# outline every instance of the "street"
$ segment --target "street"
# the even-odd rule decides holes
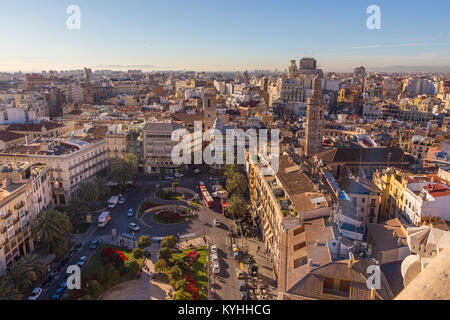
[[[134,233],[138,237],[145,234],[151,237],[162,237],[170,235],[179,236],[185,234],[194,234],[198,237],[206,237],[208,243],[217,245],[220,264],[220,274],[210,273],[210,281],[211,292],[210,299],[227,300],[240,300],[237,277],[234,270],[240,266],[234,259],[231,248],[229,233],[233,224],[233,220],[224,217],[220,212],[209,208],[201,201],[201,207],[196,211],[197,217],[189,222],[173,225],[165,225],[159,224],[150,219],[145,219],[146,225],[140,224],[137,216],[139,205],[146,198],[145,189],[149,188],[152,194],[159,189],[172,186],[172,181],[150,179],[141,175],[136,182],[136,188],[125,194],[126,202],[111,209],[111,221],[103,228],[96,226],[98,215],[91,218],[94,224],[82,238],[82,247],[78,249],[69,261],[67,266],[76,264],[83,255],[89,259],[96,251],[89,249],[92,241],[98,238],[104,238],[111,235],[112,229],[116,229],[118,233],[132,233],[127,224],[133,222],[139,225],[141,230]],[[210,191],[211,185],[208,174],[199,174],[179,179],[179,186],[191,189],[198,193],[197,185],[198,181],[203,179]],[[65,270],[62,270],[54,279],[49,288],[41,295],[40,299],[51,299],[59,285],[64,280]],[[214,227],[213,219],[219,219],[222,225]],[[134,217],[128,217],[127,213],[131,207],[134,212]],[[216,200],[216,209],[219,206]]]

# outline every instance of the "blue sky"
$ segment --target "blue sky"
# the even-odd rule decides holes
[[[423,1],[411,0],[323,0],[319,1],[287,0],[270,1],[258,0],[129,0],[125,1],[113,0],[0,0],[0,71],[37,71],[53,69],[60,70],[88,67],[120,68],[125,70],[133,68],[175,70],[184,69],[205,71],[271,69],[286,69],[291,59],[298,59],[304,56],[313,56],[326,71],[348,71],[359,64],[372,68],[395,65],[424,66],[450,65],[450,1],[444,0]],[[78,5],[81,10],[81,30],[68,30],[66,26],[67,15],[66,10],[69,5]],[[367,30],[367,7],[374,4],[381,8],[381,30]]]

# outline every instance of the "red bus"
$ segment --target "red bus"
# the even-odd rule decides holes
[[[224,216],[228,216],[228,206],[229,208],[228,198],[223,198],[221,197],[220,199],[221,203],[222,213]]]
[[[214,201],[210,194],[209,193],[206,187],[206,186],[202,185],[204,186],[200,186],[200,192],[205,203],[208,207],[213,208],[214,206]]]

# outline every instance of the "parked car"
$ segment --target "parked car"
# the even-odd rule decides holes
[[[211,259],[213,263],[217,261],[219,261],[218,255],[215,253],[214,252],[211,256]]]
[[[87,258],[86,256],[82,256],[78,262],[77,265],[80,267],[85,266],[83,265],[87,262]]]
[[[194,170],[195,175],[196,174],[200,174],[201,170],[200,172],[200,168],[199,170],[198,168]]]
[[[242,293],[242,291],[247,291],[247,289],[246,284],[244,280],[239,280],[239,289]]]
[[[125,197],[122,197],[121,199],[120,197],[119,204],[124,204],[126,202],[126,198]]]
[[[248,300],[248,293],[245,289],[245,291],[241,291],[241,300]]]
[[[61,287],[60,286],[52,297],[53,300],[59,300],[63,294],[64,290],[65,289]]]
[[[240,268],[236,268],[235,271],[236,275],[238,279],[244,279],[245,277],[244,273]]]
[[[218,274],[216,273],[220,273],[220,268],[218,260],[216,261],[214,261],[213,264],[213,273]]]
[[[217,254],[218,250],[217,252],[217,246],[215,245],[211,245],[210,248],[212,254]]]
[[[214,226],[220,226],[221,224],[221,222],[217,219],[215,219],[213,220]]]
[[[184,175],[185,174],[179,173],[175,173],[175,177],[180,178],[182,178]]]
[[[133,210],[131,207],[128,211],[128,217],[133,217]]]
[[[100,242],[100,240],[99,239],[95,239],[91,244],[90,246],[90,250],[95,250],[98,246]]]
[[[36,288],[34,288],[31,294],[28,298],[28,300],[37,300],[42,293],[42,288],[38,287]]]
[[[137,232],[140,231],[140,227],[136,224],[135,223],[131,223],[128,225],[130,229]]]

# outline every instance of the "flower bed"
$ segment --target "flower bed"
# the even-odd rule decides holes
[[[112,254],[113,255],[118,255],[122,261],[124,261],[128,260],[128,259],[122,251],[115,249],[111,247],[110,247],[103,249],[102,256],[104,258],[110,258]]]
[[[188,283],[188,290],[194,300],[198,300],[199,298],[199,292],[198,288],[197,283],[191,274],[186,274],[185,277]]]
[[[172,224],[179,223],[184,221],[184,218],[176,211],[161,211],[154,215],[154,219],[158,222],[166,224]]]

